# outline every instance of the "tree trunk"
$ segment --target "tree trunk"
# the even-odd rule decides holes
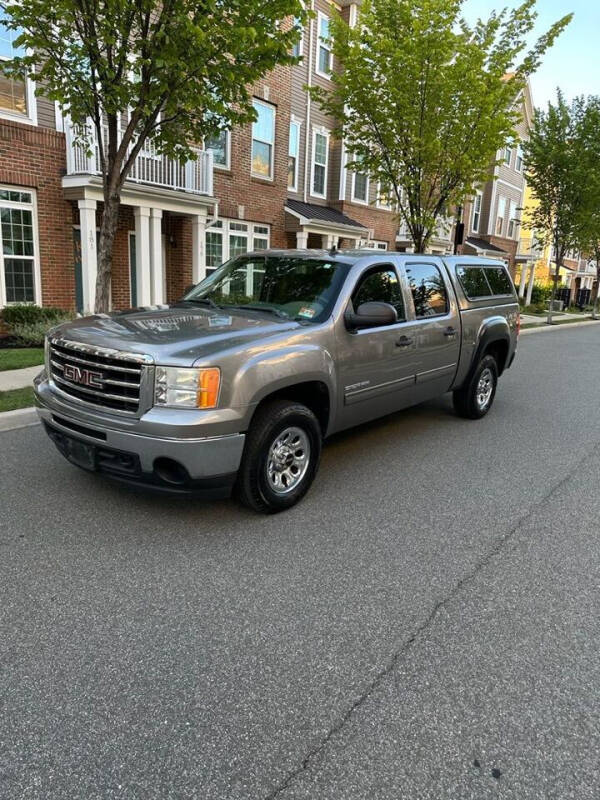
[[[554,304],[556,297],[559,277],[560,265],[557,259],[555,271],[553,278],[553,283],[552,292],[549,305],[549,309],[548,313],[547,324],[551,325],[553,320]]]
[[[118,225],[118,216],[120,204],[120,193],[115,190],[105,192],[104,206],[98,248],[98,269],[96,287],[95,313],[107,313],[110,309],[110,297],[112,266],[113,247]]]

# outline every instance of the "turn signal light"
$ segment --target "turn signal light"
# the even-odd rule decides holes
[[[212,408],[216,407],[218,399],[220,384],[220,370],[217,368],[210,368],[206,369],[201,369],[199,377],[198,400],[197,404],[198,408]]]

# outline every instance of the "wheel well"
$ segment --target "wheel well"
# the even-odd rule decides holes
[[[509,348],[508,343],[504,340],[496,340],[485,346],[481,356],[492,355],[495,359],[498,366],[498,372],[500,376],[505,369]]]
[[[276,399],[283,399],[303,404],[311,410],[318,419],[323,435],[325,435],[329,421],[330,411],[330,400],[328,388],[325,383],[318,381],[309,381],[282,388],[272,393],[263,398],[258,405],[254,413],[266,403]]]

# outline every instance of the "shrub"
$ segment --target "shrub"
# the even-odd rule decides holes
[[[43,346],[46,333],[51,329],[62,322],[66,322],[73,318],[73,315],[66,312],[61,312],[62,317],[56,317],[51,320],[42,320],[35,322],[31,322],[12,324],[11,331],[18,343],[24,346],[29,346],[36,347]]]
[[[16,304],[5,307],[2,313],[2,317],[5,324],[11,329],[19,325],[34,325],[40,323],[47,323],[49,327],[53,324],[57,324],[67,318],[71,318],[70,313],[58,308],[50,307],[40,307],[35,305],[23,304]]]
[[[531,299],[531,304],[544,306],[546,302],[550,299],[552,292],[552,286],[534,283]]]

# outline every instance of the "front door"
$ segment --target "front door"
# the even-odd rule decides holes
[[[416,345],[417,349],[416,392],[419,401],[438,396],[448,391],[452,384],[457,370],[460,353],[461,331],[459,313],[457,302],[444,268],[441,263],[407,262],[404,267],[414,308]]]
[[[376,301],[389,303],[395,307],[398,315],[398,322],[394,325],[349,331],[341,324],[337,331],[338,365],[339,428],[346,428],[378,417],[410,405],[414,402],[415,379],[418,364],[414,321],[407,321],[406,306],[398,273],[392,264],[387,263],[369,267],[359,278],[352,294],[352,306],[356,310],[362,303]]]

